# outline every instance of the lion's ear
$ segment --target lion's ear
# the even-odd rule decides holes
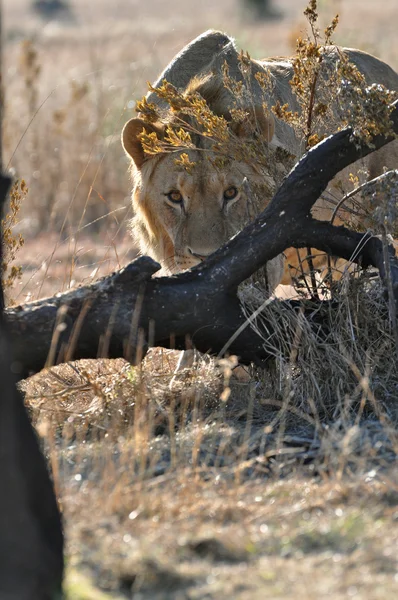
[[[125,125],[122,132],[122,144],[125,151],[132,159],[139,170],[142,166],[146,158],[142,144],[139,135],[144,132],[149,134],[155,132],[160,140],[163,136],[163,128],[157,124],[151,124],[139,118],[132,118]]]
[[[248,120],[238,124],[235,128],[235,132],[238,137],[244,138],[248,138],[253,135],[253,131],[257,130],[266,142],[271,142],[274,135],[275,128],[275,124],[273,116],[261,106],[255,106],[254,108],[250,108]]]

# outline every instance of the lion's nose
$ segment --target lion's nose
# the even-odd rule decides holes
[[[187,249],[190,254],[201,261],[203,261],[210,255],[208,254],[200,254],[195,252],[190,248],[188,247]]]

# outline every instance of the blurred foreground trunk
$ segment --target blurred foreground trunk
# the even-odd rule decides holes
[[[63,572],[63,537],[60,517],[54,492],[45,461],[39,447],[38,440],[28,418],[21,395],[16,389],[16,376],[13,371],[8,331],[0,310],[0,379],[1,383],[0,402],[0,478],[2,489],[0,496],[0,600],[53,600],[60,596]],[[0,201],[3,206],[10,183],[9,179],[0,175]]]

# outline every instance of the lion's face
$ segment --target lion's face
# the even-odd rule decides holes
[[[141,234],[146,230],[143,250],[152,254],[168,272],[176,272],[187,269],[199,263],[215,251],[241,229],[249,217],[247,192],[256,177],[252,169],[245,165],[232,161],[225,167],[215,167],[209,155],[194,150],[189,152],[189,158],[195,165],[190,173],[175,164],[176,154],[168,154],[145,161],[140,171],[133,195],[135,214],[134,228]]]
[[[258,167],[240,160],[226,159],[220,165],[210,147],[187,150],[189,162],[194,164],[192,169],[186,170],[176,163],[180,152],[167,152],[153,156],[145,155],[138,137],[144,127],[148,130],[148,124],[139,119],[131,119],[123,131],[123,146],[132,159],[134,175],[133,204],[135,216],[132,223],[134,236],[139,243],[141,251],[159,261],[166,272],[175,273],[192,267],[202,261],[230,239],[265,206],[275,188],[275,184],[261,172]]]

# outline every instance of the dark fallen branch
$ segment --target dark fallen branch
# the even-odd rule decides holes
[[[388,264],[386,264],[383,245],[379,239],[365,232],[365,234],[354,232],[342,226],[336,227],[327,222],[318,221],[314,219],[309,219],[308,224],[308,229],[303,232],[302,236],[298,235],[293,245],[296,247],[303,247],[303,240],[308,242],[310,246],[314,247],[320,250],[360,264],[364,268],[371,266],[376,267],[379,271],[382,280],[386,285],[387,277],[387,269],[390,272],[395,303],[395,312],[398,313],[398,262],[393,247],[387,249],[387,254]]]
[[[159,270],[159,265],[147,257],[142,257],[129,265],[124,269],[93,284],[56,297],[8,310],[8,321],[14,342],[15,369],[25,376],[43,368],[49,354],[51,363],[63,362],[75,358],[89,358],[103,356],[114,358],[123,357],[136,364],[144,355],[148,346],[158,345],[185,349],[188,335],[201,352],[219,352],[234,333],[245,321],[237,296],[226,291],[218,271],[188,273],[189,277],[152,278],[152,274]],[[239,354],[243,362],[260,362],[268,358],[262,347],[263,341],[248,326],[229,348],[229,352]]]
[[[140,360],[148,346],[158,345],[185,349],[187,336],[200,351],[217,353],[227,346],[229,352],[237,354],[243,362],[260,362],[269,358],[261,338],[249,327],[244,328],[230,346],[227,341],[245,322],[236,293],[238,285],[267,262],[291,246],[302,247],[311,246],[359,263],[377,267],[384,281],[386,274],[382,244],[378,239],[313,219],[310,215],[311,208],[331,180],[340,170],[372,150],[351,140],[352,131],[345,130],[330,137],[311,150],[290,173],[268,207],[255,221],[198,267],[177,276],[166,278],[152,278],[159,265],[144,257],[120,271],[93,284],[56,297],[8,310],[8,319],[14,342],[15,368],[25,375],[42,369],[49,355],[51,364],[77,358],[102,356],[126,358],[134,363]],[[396,306],[398,306],[398,263],[391,248],[389,265]],[[380,136],[374,139],[374,149],[380,148],[390,140]],[[393,114],[394,129],[398,132],[398,111],[396,107]]]

